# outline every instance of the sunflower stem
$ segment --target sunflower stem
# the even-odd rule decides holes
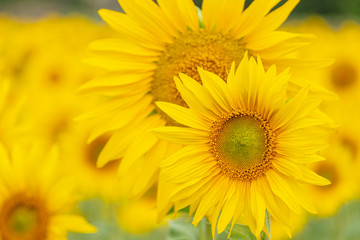
[[[212,239],[211,226],[212,225],[208,224],[206,219],[203,219],[200,223],[198,227],[199,229],[200,240],[210,240]]]

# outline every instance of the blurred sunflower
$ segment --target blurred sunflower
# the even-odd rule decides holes
[[[305,166],[304,164],[324,159],[317,153],[328,146],[324,140],[327,132],[328,117],[318,110],[319,100],[308,97],[308,86],[288,97],[287,86],[290,76],[286,70],[277,76],[275,64],[266,73],[260,59],[248,58],[246,54],[236,71],[233,64],[226,82],[215,74],[199,69],[199,73],[203,86],[193,79],[183,74],[175,80],[177,88],[189,108],[171,103],[157,102],[158,107],[176,121],[184,125],[162,127],[152,130],[155,135],[167,141],[185,145],[185,147],[161,163],[165,175],[175,186],[170,196],[177,209],[190,205],[190,215],[195,212],[192,224],[197,225],[205,215],[209,217],[214,235],[216,227],[218,234],[222,232],[230,222],[234,225],[238,221],[245,223],[258,238],[264,227],[266,210],[279,222],[288,229],[288,211],[299,213],[302,208],[316,214],[316,209],[303,192],[302,183],[309,183],[320,186],[329,184],[328,180],[319,176]]]
[[[317,35],[317,39],[310,45],[302,49],[299,53],[305,58],[310,56],[321,57],[330,57],[335,59],[335,63],[331,66],[327,68],[309,71],[306,76],[309,80],[322,85],[338,94],[341,97],[339,101],[325,103],[321,106],[323,110],[333,118],[334,118],[339,126],[337,133],[333,141],[335,144],[334,154],[337,154],[336,161],[345,163],[343,167],[339,166],[331,161],[328,163],[336,166],[328,168],[333,168],[337,175],[346,182],[344,185],[340,184],[337,186],[344,186],[349,183],[348,178],[342,175],[345,166],[349,166],[349,157],[351,160],[352,169],[360,170],[360,129],[358,125],[360,118],[358,107],[360,103],[359,93],[360,89],[360,49],[357,39],[360,39],[360,26],[356,23],[348,21],[336,28],[328,23],[323,19],[319,17],[313,17],[300,23],[290,25],[290,29],[302,32],[309,32]],[[347,190],[351,196],[354,189],[350,187],[343,190],[339,187],[339,193],[321,206],[325,207],[328,204],[332,206],[324,213],[330,214],[339,203],[334,204],[340,200],[344,201],[344,194]],[[325,188],[331,190],[336,191],[336,187]],[[341,150],[348,153],[340,154]],[[360,193],[360,188],[357,189],[358,193]],[[333,158],[329,155],[329,159]],[[358,174],[353,175],[358,177]]]
[[[122,184],[117,181],[117,173],[119,161],[112,161],[102,168],[97,168],[96,162],[99,154],[103,148],[109,137],[105,135],[99,137],[90,143],[86,143],[91,130],[91,125],[78,124],[74,124],[71,130],[65,132],[62,137],[59,138],[59,145],[61,150],[60,157],[62,159],[64,171],[69,174],[75,176],[79,191],[88,198],[95,197],[99,197],[106,201],[117,201],[122,196],[123,189],[127,184]]]
[[[130,233],[137,234],[145,234],[150,232],[156,228],[166,224],[158,221],[158,214],[156,208],[156,188],[151,188],[146,195],[141,198],[134,201],[123,201],[119,206],[117,212],[117,216],[118,222],[121,228],[126,231]]]
[[[225,78],[233,61],[239,63],[247,50],[251,55],[259,55],[267,66],[276,62],[283,71],[284,66],[294,65],[301,66],[303,61],[296,57],[296,50],[308,42],[307,36],[276,30],[286,19],[299,0],[290,0],[280,7],[272,10],[280,1],[255,0],[245,10],[244,5],[245,1],[221,1],[207,0],[203,1],[201,15],[191,0],[166,1],[162,0],[155,2],[148,0],[136,1],[120,0],[120,4],[126,14],[104,9],[99,11],[102,18],[113,28],[121,34],[122,38],[98,40],[90,44],[91,56],[86,62],[111,70],[108,74],[90,81],[82,86],[81,91],[93,91],[110,97],[108,104],[79,119],[96,116],[103,123],[94,129],[90,141],[107,132],[114,132],[109,141],[99,156],[99,167],[114,159],[122,158],[118,175],[128,178],[136,174],[129,170],[132,166],[141,177],[136,178],[137,183],[132,194],[137,196],[143,194],[159,177],[158,161],[179,147],[154,138],[147,130],[154,127],[177,124],[154,105],[154,101],[166,101],[186,106],[174,84],[173,77],[183,72],[200,82],[196,68],[200,66]],[[171,208],[165,202],[163,206],[159,206],[160,212],[165,213]],[[146,166],[142,172],[138,170],[138,166]],[[126,135],[127,143],[122,140]],[[160,195],[163,188],[159,187]]]
[[[1,27],[0,32],[5,34],[0,36],[0,64],[0,77],[8,79],[11,85],[10,95],[22,96],[25,105],[20,120],[25,124],[28,132],[33,135],[48,138],[50,143],[56,141],[60,134],[67,130],[71,124],[72,119],[82,111],[84,103],[93,102],[93,97],[76,96],[75,91],[80,85],[104,71],[96,68],[90,67],[82,62],[86,45],[93,40],[106,37],[114,36],[106,26],[99,26],[82,17],[71,17],[65,18],[49,17],[36,22],[28,23],[13,21],[5,23],[12,27]],[[76,29],[78,36],[71,34]]]
[[[312,44],[301,49],[298,53],[303,57],[318,57],[331,58],[335,59],[335,63],[327,68],[319,69],[315,71],[309,71],[307,77],[309,80],[320,84],[340,95],[342,101],[348,101],[350,102],[356,99],[358,103],[360,99],[357,93],[360,88],[360,60],[359,62],[360,51],[357,40],[360,36],[360,27],[358,24],[349,21],[344,23],[337,29],[333,27],[322,18],[318,17],[312,17],[298,24],[294,24],[290,25],[290,29],[305,33],[311,33],[317,36],[317,38],[313,40]]]
[[[302,231],[302,230],[305,226],[307,222],[308,216],[304,214],[302,214],[290,213],[288,217],[288,223],[291,233],[295,235],[300,232]],[[271,218],[271,239],[278,240],[291,240],[292,238],[288,236],[289,235],[285,232],[283,227],[281,223],[278,223],[275,219]]]
[[[43,240],[67,239],[67,235],[68,231],[87,233],[93,233],[97,229],[91,225],[82,217],[78,215],[71,214],[69,210],[75,199],[72,181],[63,176],[58,175],[58,155],[55,147],[48,152],[41,144],[34,144],[33,139],[31,144],[23,143],[15,145],[10,155],[1,144],[0,149],[1,160],[0,177],[0,239],[9,240],[26,240],[30,239]]]
[[[24,132],[23,128],[19,126],[21,121],[20,118],[23,110],[24,102],[25,98],[19,94],[13,89],[13,85],[12,81],[6,78],[2,78],[0,77],[0,142],[7,147],[11,147],[18,137]]]
[[[350,200],[355,198],[358,194],[356,191],[356,178],[358,170],[354,166],[354,161],[351,149],[344,146],[339,137],[335,136],[329,148],[323,153],[327,160],[327,161],[318,162],[310,164],[309,167],[320,175],[330,180],[332,184],[324,187],[311,186],[307,186],[308,195],[311,196],[312,200],[315,204],[321,216],[328,216],[334,214],[345,203]]]

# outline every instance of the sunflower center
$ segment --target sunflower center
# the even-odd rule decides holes
[[[60,83],[61,81],[61,73],[59,71],[54,69],[55,70],[50,71],[48,74],[48,78],[47,78],[49,83],[53,85],[56,85]]]
[[[179,75],[179,73],[183,73],[191,77],[199,82],[201,82],[197,67],[201,67],[208,71],[215,73],[223,79],[226,79],[228,72],[233,61],[238,64],[241,60],[245,52],[244,45],[241,41],[232,39],[228,36],[218,33],[208,32],[202,29],[197,32],[189,31],[175,39],[173,43],[166,45],[164,52],[160,57],[157,63],[157,68],[154,73],[154,78],[152,86],[152,93],[154,97],[154,101],[164,101],[174,103],[178,105],[187,106],[181,97],[175,86],[174,77]],[[165,120],[172,122],[160,109],[157,109]]]
[[[357,159],[357,158],[359,151],[357,142],[352,138],[351,137],[346,135],[341,135],[340,138],[342,145],[345,149],[349,150],[352,156],[352,159]]]
[[[97,162],[99,155],[110,138],[107,136],[101,136],[86,146],[85,155],[86,153],[85,159],[86,157],[87,162],[90,167],[91,168],[98,172],[102,172],[107,173],[105,172],[116,170],[118,165],[118,161],[112,161],[107,164],[101,168],[97,168]]]
[[[217,162],[222,172],[233,178],[237,178],[250,181],[256,178],[256,177],[264,175],[265,172],[272,167],[271,160],[275,153],[275,135],[269,127],[269,123],[258,114],[253,112],[235,111],[227,116],[220,116],[213,124],[210,134],[210,143],[211,151]]]
[[[10,228],[21,235],[25,235],[33,230],[36,225],[36,210],[32,208],[21,206],[14,210],[14,211],[9,220],[9,222]]]
[[[334,65],[332,69],[331,78],[334,87],[340,90],[348,88],[355,84],[356,81],[358,76],[356,70],[352,64],[344,62],[339,62]]]
[[[338,184],[339,180],[339,173],[336,166],[327,161],[328,162],[321,162],[316,168],[316,173],[325,178],[331,181],[331,184],[326,186],[322,186],[318,188],[321,189],[326,190],[334,187]]]
[[[30,196],[24,193],[19,193],[12,196],[4,202],[1,208],[0,217],[0,231],[1,237],[5,240],[41,240],[46,239],[47,231],[47,227],[49,219],[49,215],[46,208],[40,198]]]

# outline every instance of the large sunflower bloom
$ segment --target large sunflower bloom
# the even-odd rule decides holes
[[[99,10],[100,15],[109,25],[121,34],[121,38],[95,41],[90,46],[93,55],[86,61],[93,64],[107,68],[111,72],[82,86],[83,91],[92,91],[111,97],[110,101],[102,107],[82,117],[98,117],[102,123],[95,127],[89,141],[91,141],[106,132],[113,132],[112,136],[100,155],[98,163],[100,167],[115,159],[122,159],[119,168],[119,175],[125,178],[134,178],[133,195],[142,195],[157,179],[159,174],[158,161],[169,155],[177,146],[157,139],[148,132],[150,128],[174,124],[174,122],[155,106],[154,101],[166,101],[185,106],[172,78],[182,72],[199,81],[198,66],[215,73],[225,79],[232,62],[239,63],[247,50],[251,55],[259,55],[266,66],[275,63],[282,67],[301,62],[296,57],[296,50],[306,43],[305,36],[276,30],[286,19],[299,0],[290,0],[276,10],[271,11],[280,1],[257,0],[244,10],[244,1],[223,1],[207,0],[203,1],[201,22],[193,0],[181,0],[175,1],[161,0],[156,4],[150,0],[133,1],[129,0],[119,0],[125,14],[109,10]],[[165,206],[159,206],[163,214],[169,209],[169,204]],[[163,189],[160,185],[159,195]]]
[[[321,101],[308,97],[308,86],[288,97],[287,92],[287,84],[290,77],[287,71],[277,75],[275,65],[265,72],[260,58],[256,59],[245,56],[236,71],[232,66],[226,82],[218,76],[202,69],[198,69],[203,86],[193,79],[180,73],[181,80],[175,79],[178,90],[189,108],[183,107],[172,103],[158,102],[158,107],[183,126],[172,126],[162,127],[152,130],[159,138],[186,146],[162,162],[161,165],[168,180],[175,185],[170,197],[177,209],[190,205],[190,215],[195,211],[193,225],[197,225],[204,216],[208,216],[215,233],[215,225],[219,234],[231,222],[241,221],[248,225],[255,235],[259,236],[264,227],[266,209],[275,220],[286,226],[289,210],[299,214],[302,208],[316,214],[316,209],[303,193],[302,184],[307,183],[318,185],[328,185],[329,181],[309,170],[304,164],[322,159],[317,153],[327,145],[324,141],[327,131],[327,117],[317,109]]]
[[[96,231],[96,228],[89,224],[83,217],[71,213],[69,207],[73,206],[74,202],[76,198],[74,194],[74,186],[71,179],[58,175],[58,154],[55,147],[47,153],[42,144],[15,144],[10,154],[7,151],[1,144],[0,147],[0,239],[5,240],[66,240],[68,231],[87,233],[92,233]]]

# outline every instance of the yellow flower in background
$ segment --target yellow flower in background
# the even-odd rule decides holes
[[[121,228],[127,232],[134,234],[145,234],[149,232],[159,226],[157,223],[157,211],[155,208],[155,202],[141,199],[142,200],[137,200],[129,202],[123,206],[119,207],[117,213],[118,217],[118,221]]]
[[[31,143],[20,143],[14,146],[10,154],[2,145],[0,147],[1,163],[0,174],[0,239],[7,240],[33,239],[40,240],[52,240],[67,239],[67,235],[68,231],[87,233],[93,233],[97,229],[91,225],[81,216],[72,214],[70,211],[76,199],[72,180],[58,174],[59,161],[57,149],[54,147],[49,151],[41,144],[35,143],[33,138]]]
[[[19,127],[20,117],[24,104],[24,97],[19,94],[13,89],[14,85],[10,80],[6,78],[2,78],[0,77],[0,142],[9,148],[16,141],[18,137],[20,137],[24,130]]]
[[[287,219],[288,224],[291,232],[294,236],[295,235],[303,230],[307,223],[308,217],[306,214],[302,214],[290,213]],[[289,235],[284,231],[283,224],[276,221],[275,219],[271,218],[271,239],[278,240],[291,240],[292,238],[291,236],[287,236]]]
[[[81,84],[103,72],[103,70],[91,67],[81,61],[85,55],[86,44],[94,40],[106,37],[113,37],[114,35],[107,27],[97,25],[82,17],[48,17],[37,22],[27,23],[8,20],[11,27],[0,29],[5,34],[0,36],[0,64],[0,77],[11,82],[10,95],[21,96],[24,106],[18,120],[27,134],[48,139],[51,142],[57,141],[61,134],[71,129],[73,118],[83,112],[93,108],[99,99],[93,96],[89,97],[76,95],[76,90]],[[11,110],[6,110],[8,115]],[[14,103],[11,108],[15,107]]]
[[[158,214],[156,208],[156,190],[152,188],[147,194],[140,199],[132,201],[124,201],[120,203],[117,212],[117,217],[120,228],[130,233],[137,234],[145,234],[150,232],[156,228],[166,225],[164,221],[159,223],[158,218]]]
[[[357,96],[358,102],[360,99],[357,93],[360,88],[360,65],[359,61],[360,51],[357,40],[360,36],[360,26],[353,22],[348,21],[343,23],[340,27],[336,28],[332,26],[323,19],[319,17],[312,17],[298,24],[294,23],[288,27],[290,29],[302,32],[311,33],[317,36],[311,45],[305,47],[300,50],[300,55],[305,58],[311,56],[318,57],[331,58],[335,59],[335,63],[329,67],[321,69],[317,71],[310,71],[307,77],[309,80],[320,84],[333,91],[339,95],[343,101],[353,101]]]
[[[24,88],[28,88],[34,91],[40,91],[45,90],[54,92],[68,88],[76,89],[81,84],[94,77],[94,73],[99,73],[100,69],[91,68],[81,62],[85,55],[86,45],[90,42],[97,39],[114,36],[105,26],[100,26],[93,23],[84,17],[48,17],[35,22],[21,22],[20,20],[11,22],[11,27],[5,28],[4,33],[0,38],[0,57],[5,64],[2,73],[12,79]],[[77,37],[72,33],[77,30]]]
[[[311,186],[307,186],[308,195],[311,197],[318,210],[320,216],[329,216],[335,214],[340,207],[351,199],[355,199],[358,195],[358,192],[356,192],[358,177],[357,178],[358,169],[354,166],[355,164],[351,150],[344,145],[339,137],[334,136],[329,148],[322,153],[327,159],[327,161],[318,162],[310,164],[309,167],[320,175],[330,180],[332,184],[324,187]]]
[[[117,180],[117,173],[119,161],[112,161],[102,168],[97,168],[96,162],[99,154],[106,143],[109,137],[105,135],[99,137],[90,143],[86,143],[91,131],[91,125],[87,124],[77,124],[73,123],[72,129],[67,131],[58,140],[61,152],[60,153],[60,157],[64,172],[71,175],[75,178],[80,192],[88,198],[95,197],[99,197],[107,202],[117,201],[123,196],[124,190],[127,186],[126,183],[119,183]]]
[[[173,81],[173,77],[183,72],[200,82],[196,68],[200,66],[225,78],[233,61],[239,63],[247,50],[250,55],[259,55],[267,66],[276,62],[282,70],[289,65],[301,66],[303,61],[296,57],[296,51],[308,41],[306,36],[275,30],[282,24],[299,1],[291,0],[275,10],[271,11],[279,1],[269,1],[263,0],[255,1],[244,10],[244,1],[224,1],[204,0],[202,8],[202,21],[192,0],[161,1],[157,4],[150,0],[136,1],[123,0],[119,2],[125,13],[108,10],[99,10],[100,15],[109,25],[121,34],[120,38],[99,40],[90,44],[91,56],[86,62],[111,70],[108,74],[90,81],[82,86],[81,91],[93,91],[110,97],[109,103],[80,118],[97,117],[102,124],[94,128],[90,141],[107,132],[112,132],[112,136],[99,157],[99,167],[114,159],[123,158],[119,168],[119,175],[130,180],[135,175],[141,176],[134,179],[133,195],[140,196],[157,181],[159,173],[158,162],[180,147],[154,138],[148,131],[150,128],[177,124],[155,106],[154,102],[160,100],[185,105]],[[169,210],[169,203],[159,204],[160,211],[164,214]],[[163,188],[159,188],[160,195]]]
[[[329,184],[328,180],[319,176],[305,166],[305,164],[324,159],[317,153],[327,146],[325,139],[327,131],[328,118],[318,110],[320,100],[308,97],[309,87],[305,87],[298,92],[287,96],[287,87],[290,77],[287,70],[277,76],[275,64],[265,71],[260,59],[248,58],[246,54],[236,71],[233,65],[227,78],[227,83],[215,74],[199,69],[199,73],[203,86],[193,79],[180,73],[181,80],[175,79],[176,85],[188,108],[171,103],[157,102],[158,107],[182,126],[170,126],[152,129],[156,136],[168,141],[185,145],[185,147],[161,163],[165,175],[175,186],[170,197],[177,210],[190,205],[190,215],[194,214],[193,224],[197,225],[204,216],[208,216],[213,228],[214,235],[216,226],[218,234],[222,232],[230,222],[240,221],[249,226],[255,236],[259,237],[264,227],[266,210],[288,230],[288,211],[300,213],[302,208],[316,214],[316,208],[307,198],[302,188],[303,182],[321,186]]]

